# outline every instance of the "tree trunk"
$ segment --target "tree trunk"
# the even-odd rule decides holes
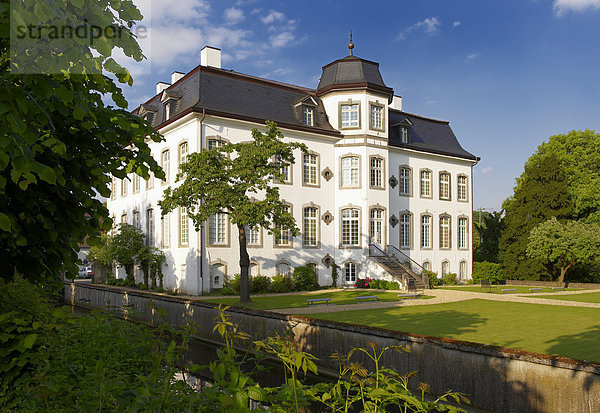
[[[251,303],[249,287],[249,270],[250,262],[249,255],[247,251],[247,242],[245,230],[245,225],[238,224],[239,237],[240,259],[239,263],[240,265],[240,304],[246,304]]]
[[[566,273],[569,268],[574,264],[572,263],[565,267],[561,267],[561,272],[558,280],[559,286],[564,286],[565,278]]]

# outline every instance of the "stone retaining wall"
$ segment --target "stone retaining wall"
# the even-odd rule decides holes
[[[506,284],[513,285],[524,285],[546,287],[550,288],[555,287],[559,284],[555,281],[539,281],[517,280],[506,280]],[[589,289],[600,289],[600,284],[596,283],[568,283],[568,288]]]
[[[329,371],[337,371],[337,366],[330,356],[334,352],[347,353],[352,347],[365,346],[370,342],[375,342],[380,346],[401,345],[409,349],[409,353],[387,352],[383,363],[401,373],[417,371],[413,386],[419,381],[427,382],[435,395],[450,390],[466,393],[476,407],[489,411],[504,412],[589,412],[600,411],[600,364],[448,339],[422,336],[377,328],[340,323],[237,307],[233,307],[229,311],[233,322],[258,340],[276,331],[291,331],[307,351],[319,358],[319,367]],[[127,308],[125,315],[133,311],[149,324],[160,323],[159,313],[164,312],[166,321],[177,327],[192,319],[199,327],[199,339],[214,341],[220,338],[212,332],[214,318],[217,314],[216,305],[182,298],[109,286],[65,282],[64,295],[66,303],[87,308]]]

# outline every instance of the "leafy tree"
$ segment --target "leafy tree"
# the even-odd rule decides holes
[[[189,155],[177,178],[184,179],[181,185],[175,188],[166,188],[164,199],[159,202],[163,215],[179,207],[185,207],[189,216],[193,221],[197,231],[210,216],[219,213],[228,213],[231,223],[238,227],[241,278],[240,291],[240,303],[251,303],[249,288],[249,255],[247,251],[246,227],[264,227],[269,233],[279,235],[282,229],[290,231],[292,235],[297,235],[299,231],[291,214],[287,212],[287,208],[280,199],[278,188],[272,185],[273,180],[283,180],[282,168],[287,167],[294,162],[293,149],[298,148],[306,150],[303,144],[283,142],[283,136],[274,122],[267,122],[266,134],[259,132],[256,128],[252,130],[253,141],[242,143],[228,143],[218,148]],[[252,199],[259,196],[261,200]]]
[[[528,256],[539,260],[543,263],[556,269],[560,269],[560,274],[558,278],[559,283],[564,283],[567,270],[577,263],[590,263],[600,258],[600,225],[593,223],[587,223],[580,221],[568,220],[562,223],[554,217],[549,220],[536,226],[530,233],[527,251]]]
[[[487,261],[492,262],[499,262],[499,243],[504,225],[502,213],[497,211],[491,212],[480,211],[473,211],[473,257],[474,261],[479,262]]]
[[[114,81],[103,73],[113,73],[120,83],[133,84],[129,73],[109,56],[118,49],[138,61],[144,57],[132,32],[132,26],[143,17],[131,0],[105,0],[86,2],[80,0],[20,2],[12,2],[10,11],[13,22],[40,23],[56,27],[84,25],[89,29],[94,25],[104,28],[110,25],[121,32],[121,36],[105,37],[90,45],[76,38],[64,40],[58,49],[47,45],[42,55],[26,49],[18,56],[10,56],[9,27],[14,31],[17,23],[9,25],[9,9],[7,0],[0,0],[0,269],[0,277],[10,279],[19,273],[34,281],[56,280],[62,272],[75,277],[78,245],[89,234],[89,245],[97,242],[101,230],[111,226],[107,208],[94,196],[110,196],[111,175],[122,179],[132,172],[146,177],[150,168],[159,178],[164,176],[150,153],[147,140],[160,141],[160,137],[147,123],[124,109],[127,105],[121,90]],[[15,74],[20,68],[14,58],[29,58],[28,69],[48,73],[49,64],[64,58],[71,64],[54,74]],[[119,108],[106,104],[103,99],[112,99]]]
[[[111,239],[109,246],[110,256],[118,263],[124,267],[127,275],[127,279],[134,282],[134,265],[141,262],[142,259],[147,259],[144,242],[145,235],[138,228],[129,224],[123,223],[119,225],[117,233]]]
[[[543,157],[532,156],[525,165],[525,170],[517,182],[513,196],[505,201],[503,205],[505,212],[504,222],[505,228],[500,239],[499,246],[500,257],[504,267],[506,279],[527,279],[532,280],[547,279],[553,267],[546,267],[539,261],[530,257],[526,253],[530,231],[539,224],[553,217],[561,219],[571,218],[575,210],[569,194],[566,178],[558,158],[554,154],[550,153]]]

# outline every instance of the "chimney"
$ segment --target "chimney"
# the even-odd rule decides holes
[[[390,108],[402,111],[402,98],[399,96],[394,95],[391,103],[390,106],[389,104]]]
[[[205,46],[201,51],[201,66],[208,66],[221,69],[221,50],[210,46]]]
[[[169,83],[163,82],[158,82],[156,86],[156,93],[157,95],[161,93],[164,90],[171,86]]]
[[[178,81],[185,76],[185,74],[181,72],[174,71],[171,76],[171,84],[174,84]]]

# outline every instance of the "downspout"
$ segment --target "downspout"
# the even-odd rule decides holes
[[[200,233],[200,245],[199,245],[201,256],[199,268],[200,284],[200,294],[204,293],[204,288],[203,281],[204,283],[203,270],[203,263],[205,256],[204,257],[205,248],[203,251],[204,239],[204,226],[201,226]],[[203,122],[206,115],[204,107],[202,110],[202,116],[200,120],[199,126],[200,130],[199,136],[200,140],[198,147],[200,148],[200,152],[204,151],[203,127]],[[209,292],[210,290],[210,281],[209,283]]]

